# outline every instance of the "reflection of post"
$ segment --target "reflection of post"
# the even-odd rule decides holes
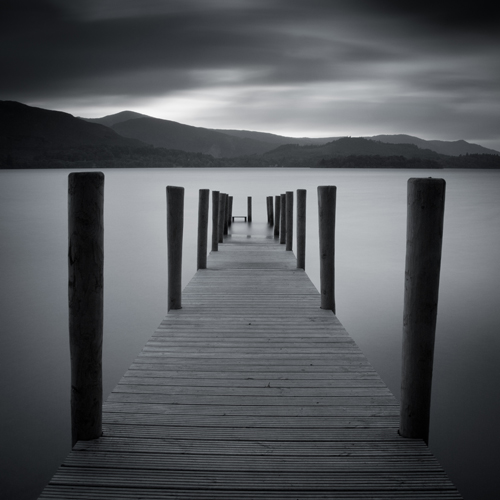
[[[428,443],[435,332],[436,326],[441,258],[445,193],[445,181],[441,179],[411,178],[408,182],[407,238],[403,330],[403,347],[401,397],[400,434],[404,437],[422,439]]]
[[[297,246],[296,250],[297,254],[297,268],[301,269],[305,269],[305,260],[306,238],[306,195],[307,193],[305,189],[298,189],[297,192]]]
[[[286,242],[286,195],[281,193],[280,198],[280,244],[285,244]]]
[[[68,260],[69,282],[69,324],[71,371],[71,402],[72,446],[79,440],[98,439],[102,433],[102,353],[103,331],[103,271],[104,249],[103,214],[104,190],[104,174],[100,172],[69,173],[68,184],[68,240],[69,245]]]
[[[252,222],[252,197],[249,196],[247,200],[247,218],[248,222]]]
[[[280,224],[280,212],[281,200],[280,196],[275,196],[275,214],[274,235],[275,237],[279,237]]]
[[[318,186],[318,193],[319,236],[320,260],[320,279],[321,309],[329,309],[336,313],[335,298],[335,227],[336,205],[336,186]]]
[[[219,191],[212,191],[212,251],[218,251],[218,243],[219,213],[219,195],[220,195]]]
[[[198,228],[197,269],[206,269],[207,259],[207,248],[208,226],[209,198],[210,189],[200,189],[199,194]]]
[[[293,204],[294,206],[293,199],[293,192],[287,190],[286,195],[286,251],[292,251],[293,247]]]
[[[224,193],[220,193],[219,198],[219,206],[218,225],[219,223],[218,232],[218,241],[219,243],[223,243],[225,215],[225,208],[226,196]]]
[[[184,211],[184,187],[167,186],[167,247],[168,257],[167,261],[168,267],[168,299],[167,310],[174,309],[181,309],[182,277],[182,253],[183,233]]]

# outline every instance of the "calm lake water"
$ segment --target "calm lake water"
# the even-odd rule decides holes
[[[319,281],[316,186],[328,184],[337,185],[336,285],[337,315],[394,394],[399,397],[406,221],[406,184],[409,177],[443,177],[447,180],[446,208],[431,417],[430,447],[467,500],[496,499],[500,488],[500,400],[499,396],[500,378],[500,171],[437,171],[266,169],[217,170],[105,170],[105,297],[104,390],[107,397],[165,314],[166,286],[165,185],[185,186],[184,285],[194,275],[196,264],[196,228],[198,189],[207,187],[234,195],[234,215],[246,214],[246,196],[253,196],[254,228],[266,227],[266,197],[302,188],[308,189],[306,271],[318,288]],[[67,301],[67,170],[40,171],[0,171],[0,360],[1,498],[22,500],[36,498],[70,450],[70,385]]]

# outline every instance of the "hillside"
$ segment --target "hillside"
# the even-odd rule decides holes
[[[110,127],[121,122],[133,119],[147,117],[146,115],[131,111],[123,111],[118,113],[110,115],[105,116],[101,118],[84,118],[78,117],[81,119],[91,123],[96,123]]]
[[[371,137],[366,137],[370,139],[393,144],[412,144],[423,149],[429,149],[443,155],[456,156],[471,154],[487,154],[496,155],[500,154],[499,152],[473,143],[469,143],[463,140],[453,141],[427,140],[412,136],[403,134],[398,134],[396,135],[378,135]]]
[[[219,132],[237,137],[252,139],[271,144],[277,146],[291,144],[296,144],[301,146],[306,145],[321,145],[339,139],[339,137],[311,138],[305,137],[300,138],[283,136],[274,134],[261,132],[242,130],[237,130],[215,129]]]
[[[170,168],[174,167],[203,168],[217,167],[236,168],[278,167],[331,168],[500,168],[500,154],[464,154],[460,156],[443,155],[429,149],[423,149],[409,143],[392,143],[363,138],[343,137],[324,144],[280,144],[244,137],[246,133],[242,130],[241,137],[211,130],[153,118],[127,111],[92,121],[81,119],[66,113],[41,109],[10,101],[0,101],[0,168]],[[281,142],[292,138],[251,132],[251,137]],[[397,140],[413,140],[412,136],[397,136]],[[112,128],[105,126],[97,121],[111,123]],[[423,141],[420,145],[426,145],[432,141]],[[465,141],[457,141],[462,147]]]
[[[25,105],[14,101],[0,101],[0,163],[5,164],[28,165],[34,160],[42,157],[53,158],[62,152],[69,152],[110,147],[121,148],[140,148],[146,145],[136,140],[132,140],[121,136],[106,126],[86,122],[78,119],[67,113],[42,109]]]
[[[260,154],[273,148],[273,145],[251,139],[232,136],[204,128],[185,125],[172,121],[148,117],[144,117],[125,121],[113,125],[113,130],[125,137],[134,138],[157,147],[169,149],[174,149],[211,155],[216,158],[229,158],[247,155]]]

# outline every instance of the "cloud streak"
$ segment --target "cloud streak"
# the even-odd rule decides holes
[[[419,3],[419,8],[398,1],[336,0],[197,1],[112,0],[90,1],[8,0],[1,23],[0,63],[6,76],[0,80],[1,97],[89,116],[130,109],[195,125],[226,128],[242,128],[300,135],[358,135],[382,133],[411,133],[428,138],[473,140],[500,149],[500,128],[494,120],[500,110],[500,79],[498,15],[488,4],[444,9],[436,2]]]

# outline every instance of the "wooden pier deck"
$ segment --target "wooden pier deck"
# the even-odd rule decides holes
[[[333,313],[319,308],[319,294],[304,271],[297,269],[294,255],[273,239],[232,236],[209,256],[207,270],[199,270],[184,290],[181,310],[171,310],[103,406],[103,437],[93,441],[79,441],[39,498],[49,499],[279,499],[457,499],[461,497],[423,441],[405,439],[398,436],[399,405]]]

